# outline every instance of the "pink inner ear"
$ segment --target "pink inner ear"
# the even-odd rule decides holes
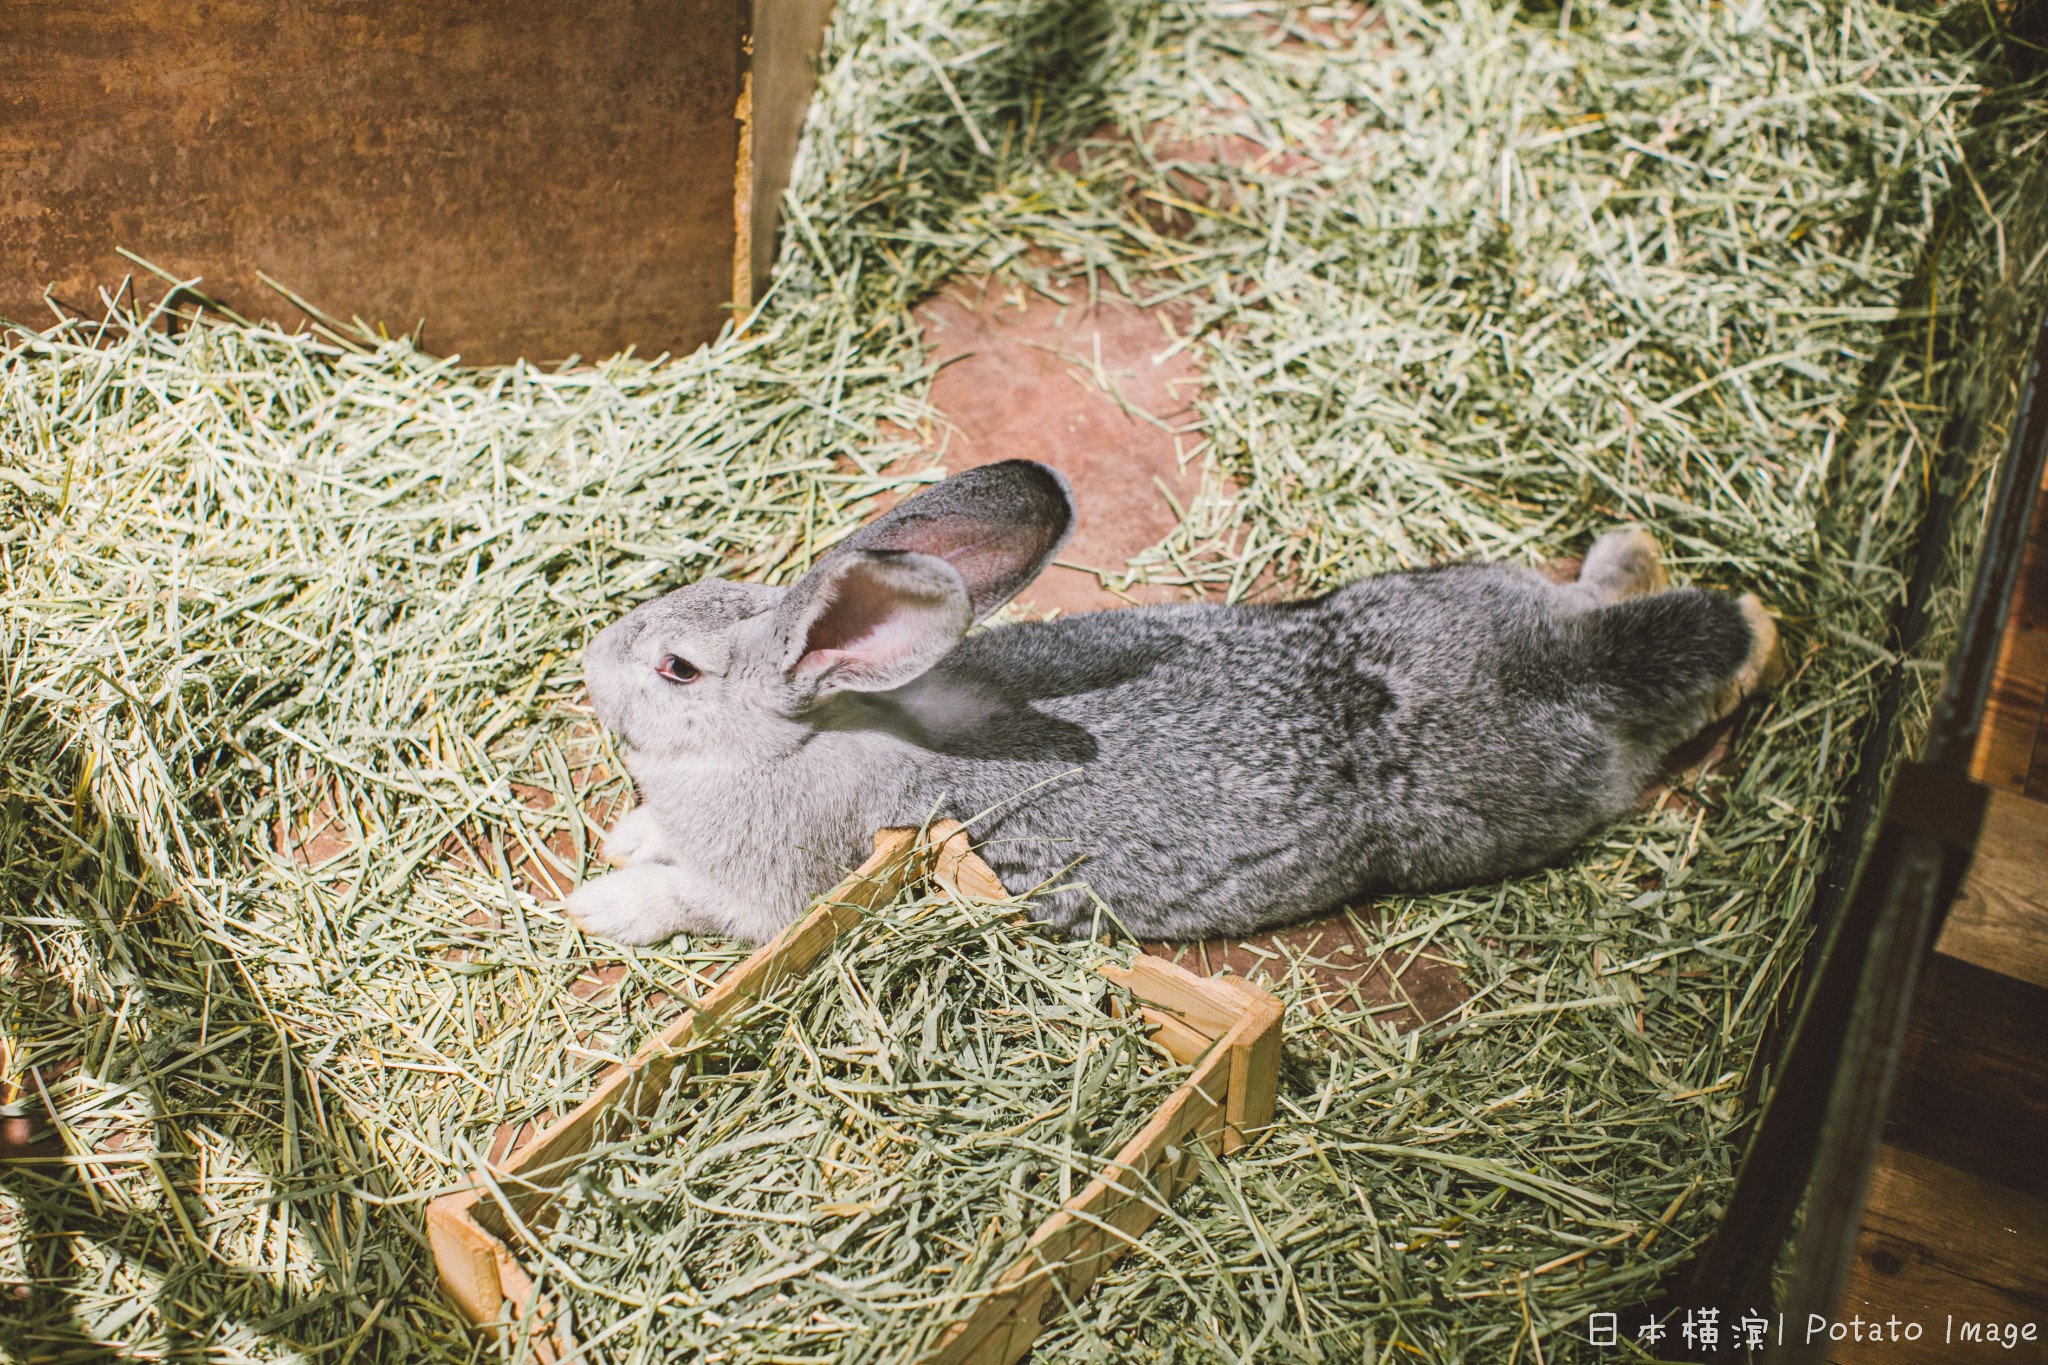
[[[796,665],[798,672],[817,672],[843,660],[884,661],[909,651],[918,639],[916,628],[905,616],[901,600],[866,573],[855,569],[840,578],[832,601],[809,626],[805,652]]]
[[[1042,550],[1034,531],[984,523],[911,523],[895,530],[888,538],[890,547],[946,559],[961,575],[971,595],[980,594],[1015,569],[1019,560],[1033,557]]]

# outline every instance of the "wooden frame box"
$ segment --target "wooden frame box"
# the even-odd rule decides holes
[[[153,303],[166,287],[118,253],[131,250],[245,315],[296,326],[308,317],[259,277],[266,274],[324,311],[406,334],[424,322],[422,345],[476,363],[687,350],[715,336],[731,307],[750,308],[772,265],[779,198],[788,181],[830,0],[602,0],[571,6],[525,0],[483,6],[392,0],[342,5],[223,0],[203,12],[164,0],[69,0],[0,7],[0,290],[0,319],[47,327],[46,288],[69,307],[98,316],[99,292],[134,274],[140,303]]]
[[[1045,1320],[1067,1300],[1085,1293],[1101,1271],[1157,1218],[1146,1184],[1167,1201],[1195,1175],[1200,1143],[1227,1154],[1273,1120],[1281,1037],[1281,1004],[1268,993],[1237,978],[1203,979],[1158,958],[1140,955],[1131,969],[1103,968],[1105,974],[1134,993],[1159,1045],[1194,1071],[1088,1185],[1035,1231],[1022,1256],[998,1278],[994,1291],[927,1356],[928,1365],[1008,1365],[1023,1355]],[[916,830],[887,830],[876,836],[874,855],[797,922],[733,969],[681,1019],[602,1081],[587,1100],[478,1175],[476,1188],[436,1199],[428,1208],[429,1235],[446,1292],[472,1323],[499,1323],[509,1303],[513,1321],[529,1324],[543,1360],[567,1354],[571,1344],[554,1335],[512,1243],[547,1220],[548,1171],[609,1137],[621,1118],[645,1113],[655,1104],[688,1043],[708,1036],[726,1014],[811,967],[864,912],[922,876],[983,899],[1006,895],[1000,881],[970,850],[964,828],[942,821],[924,843]]]

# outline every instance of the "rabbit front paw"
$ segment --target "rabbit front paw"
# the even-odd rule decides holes
[[[600,855],[602,860],[617,868],[623,868],[648,849],[659,830],[647,806],[637,806],[623,815],[604,833]]]
[[[687,897],[687,878],[677,869],[663,864],[643,863],[588,881],[577,888],[560,907],[563,914],[587,934],[634,947],[660,942],[680,932],[715,932],[716,926],[691,910]]]

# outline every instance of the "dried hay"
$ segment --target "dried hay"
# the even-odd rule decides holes
[[[952,271],[1072,275],[1191,304],[1212,385],[1203,405],[1211,483],[1136,575],[1241,592],[1266,572],[1309,586],[1443,555],[1563,556],[1618,519],[1656,525],[1684,578],[1756,589],[1784,613],[1798,668],[1781,695],[1743,720],[1726,770],[1614,829],[1567,865],[1503,885],[1383,904],[1373,940],[1395,965],[1427,950],[1463,964],[1472,1002],[1416,1035],[1297,1004],[1277,1130],[1201,1182],[1092,1298],[1051,1327],[1048,1360],[1560,1360],[1585,1312],[1636,1298],[1709,1227],[1728,1183],[1758,1039],[1806,938],[1805,913],[1880,681],[1901,663],[1887,637],[1931,484],[1981,506],[1995,430],[1944,465],[1939,440],[1988,296],[2038,298],[2039,235],[2017,175],[2048,127],[1977,4],[1898,10],[1860,0],[1583,4],[1518,15],[1459,0],[1375,11],[1141,0],[847,0],[834,29],[775,290],[758,314],[692,357],[469,372],[339,324],[309,338],[239,324],[172,327],[121,308],[12,339],[0,361],[4,1011],[0,1099],[55,1119],[63,1159],[0,1171],[1,1349],[18,1358],[473,1359],[477,1349],[434,1290],[420,1210],[519,1126],[558,1109],[737,953],[690,940],[615,958],[544,911],[538,898],[580,874],[621,770],[578,698],[575,653],[591,631],[658,587],[705,572],[787,577],[893,484],[876,431],[929,420],[909,306]],[[2003,362],[1972,370],[1973,395],[2008,392]],[[1941,632],[1904,676],[1931,688]],[[1263,149],[1252,157],[1202,154],[1227,135]]]

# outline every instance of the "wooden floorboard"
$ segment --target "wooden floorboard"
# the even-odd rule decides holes
[[[1857,1316],[1882,1324],[1896,1317],[1901,1337],[1910,1321],[1921,1324],[1920,1340],[1845,1341],[1832,1346],[1829,1358],[1838,1365],[1941,1365],[1972,1361],[2048,1362],[2048,1270],[2048,1203],[1889,1144],[1880,1149],[1858,1246],[1838,1321]],[[2035,1324],[2036,1340],[1995,1345],[1958,1339],[1970,1323]],[[1805,1325],[1787,1323],[1788,1337]]]
[[[1898,1064],[1885,1140],[1996,1183],[2048,1200],[2048,989],[1937,953],[1926,966]]]
[[[1994,789],[1991,794],[1974,859],[1937,942],[1938,952],[2048,989],[2048,804]]]

